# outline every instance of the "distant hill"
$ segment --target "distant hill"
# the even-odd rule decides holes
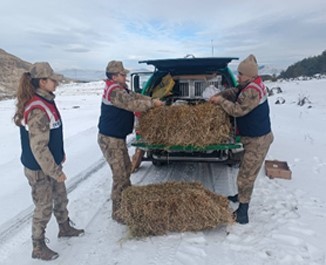
[[[281,72],[279,77],[282,78],[295,78],[301,76],[311,77],[317,74],[326,74],[326,49],[321,55],[312,57],[306,58],[290,66],[284,71]]]
[[[272,80],[276,78],[282,71],[283,69],[278,68],[270,66],[271,65],[259,65],[258,68],[258,73],[263,79],[264,80]],[[231,69],[234,75],[237,76],[238,72],[237,70],[237,66],[230,66]]]
[[[102,80],[106,78],[105,71],[105,69],[101,70],[94,70],[74,69],[64,69],[66,70],[57,71],[61,74],[78,82],[79,81],[89,82],[90,81],[97,81]],[[134,69],[126,68],[131,72],[129,73],[138,72],[143,72],[154,71],[144,68],[140,68]]]
[[[8,53],[2,49],[0,49],[0,99],[5,98],[13,97],[18,86],[19,80],[22,74],[30,69],[31,63],[24,61],[17,57]]]
[[[260,76],[265,75],[277,76],[278,75],[282,72],[283,69],[278,68],[270,66],[271,65],[259,65],[259,74]]]
[[[71,79],[75,80],[88,82],[89,81],[96,81],[101,80],[105,78],[105,73],[104,71],[94,70],[73,69],[65,69],[67,70],[63,70],[59,71],[59,73]]]

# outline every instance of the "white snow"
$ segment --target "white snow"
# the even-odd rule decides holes
[[[267,156],[269,160],[275,159],[287,162],[292,171],[292,180],[269,179],[262,168],[257,179],[249,211],[251,222],[247,225],[236,224],[198,233],[176,233],[136,240],[128,237],[128,228],[111,220],[111,203],[109,199],[111,190],[111,172],[104,160],[97,144],[97,127],[103,82],[65,85],[58,88],[56,101],[62,115],[64,124],[65,146],[67,157],[64,169],[68,177],[67,181],[70,216],[77,226],[86,229],[84,237],[58,240],[57,235],[58,229],[54,217],[49,223],[46,235],[50,241],[48,245],[61,256],[50,264],[77,264],[81,265],[120,264],[149,264],[153,265],[182,264],[192,265],[205,264],[224,264],[258,265],[265,264],[314,265],[326,263],[326,155],[326,131],[326,79],[315,80],[267,83],[269,87],[280,86],[283,92],[269,97],[273,132],[275,139]],[[45,262],[31,259],[31,219],[33,207],[30,192],[30,188],[25,177],[19,160],[20,152],[19,130],[11,121],[14,111],[14,100],[0,101],[0,164],[1,168],[0,203],[0,264],[7,265],[41,264]],[[235,180],[237,169],[216,164],[194,163],[175,164],[159,168],[153,166],[148,162],[144,162],[138,172],[132,175],[132,183],[139,185],[175,180],[201,181],[207,188],[223,195],[233,195],[236,191]],[[298,99],[306,97],[312,102],[301,106],[297,105]],[[285,99],[285,104],[274,104],[279,96]],[[130,155],[135,150],[130,146]],[[233,209],[238,205],[232,204]],[[135,136],[131,135],[129,141]]]

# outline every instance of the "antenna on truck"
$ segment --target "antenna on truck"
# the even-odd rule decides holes
[[[212,57],[214,57],[214,50],[213,39],[211,39],[211,45],[212,53]]]

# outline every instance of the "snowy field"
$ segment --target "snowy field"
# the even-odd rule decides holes
[[[246,225],[235,224],[217,229],[195,233],[178,233],[138,240],[128,238],[127,227],[111,221],[111,201],[109,200],[111,188],[111,172],[103,159],[97,143],[97,127],[103,82],[64,85],[58,88],[56,101],[63,117],[66,154],[67,158],[64,169],[68,177],[67,181],[70,216],[78,228],[85,228],[86,234],[81,238],[57,239],[58,229],[53,217],[49,224],[46,235],[50,241],[49,246],[60,254],[59,259],[49,262],[53,264],[101,265],[105,264],[136,265],[177,265],[181,264],[194,265],[240,264],[260,265],[264,264],[309,265],[326,264],[326,140],[326,79],[270,83],[266,83],[269,88],[280,86],[283,92],[269,97],[271,111],[272,127],[275,138],[266,159],[287,161],[292,171],[292,180],[268,179],[262,169],[257,179],[253,196],[249,211],[250,223]],[[0,145],[1,186],[0,190],[0,265],[42,264],[46,262],[31,259],[31,219],[33,207],[29,187],[19,160],[20,152],[19,132],[11,120],[14,113],[14,100],[0,101],[1,140]],[[215,164],[195,163],[173,164],[166,167],[157,168],[145,161],[138,172],[132,175],[132,182],[138,185],[173,180],[200,181],[208,188],[224,196],[236,193],[235,178],[238,169]],[[310,101],[301,107],[296,103],[305,97]],[[285,100],[284,104],[274,104],[280,97]],[[130,155],[135,151],[130,147]],[[133,134],[127,139],[132,140]],[[233,209],[238,205],[232,204]]]

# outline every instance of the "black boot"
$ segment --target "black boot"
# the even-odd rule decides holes
[[[249,204],[247,203],[240,203],[238,208],[233,214],[236,222],[240,223],[241,224],[247,224],[249,221],[248,214],[248,210]]]
[[[59,225],[59,230],[58,237],[76,237],[80,236],[84,234],[84,230],[82,229],[77,229],[71,226],[71,224],[74,225],[72,221],[68,218],[64,223],[60,224]]]
[[[239,201],[238,198],[238,194],[236,194],[232,196],[228,196],[227,198],[230,202],[231,201],[235,203]]]

